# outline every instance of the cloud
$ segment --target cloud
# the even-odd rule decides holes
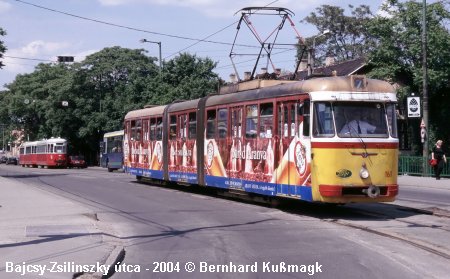
[[[107,6],[115,6],[125,4],[130,2],[134,2],[133,1],[121,0],[98,0],[102,5]]]
[[[0,0],[0,14],[8,12],[12,7],[12,5],[11,4]]]
[[[209,17],[233,17],[234,14],[244,7],[252,7],[265,6],[273,2],[270,6],[275,7],[289,7],[289,9],[298,11],[309,10],[312,5],[317,6],[321,4],[321,2],[325,2],[325,0],[306,0],[302,1],[294,0],[279,0],[275,2],[270,0],[251,0],[241,1],[219,0],[98,0],[102,5],[107,6],[132,5],[138,3],[152,5],[167,6],[180,7],[184,7],[199,11]]]
[[[85,60],[86,57],[90,55],[98,52],[102,50],[98,49],[90,49],[92,50],[88,50],[80,52],[74,55],[75,59],[74,57],[75,62],[80,62],[84,60]]]
[[[4,63],[5,65],[4,70],[12,73],[16,73],[31,72],[33,69],[33,63],[35,65],[41,62],[46,62],[44,61],[39,61],[22,59],[12,58],[10,57],[17,57],[31,59],[44,59],[47,57],[49,61],[56,61],[56,55],[64,55],[64,52],[69,48],[70,44],[66,43],[46,42],[41,40],[37,40],[29,43],[23,47],[14,49],[8,49],[6,53],[5,52]]]

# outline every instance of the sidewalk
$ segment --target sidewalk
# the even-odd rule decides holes
[[[106,241],[107,235],[102,232],[98,225],[98,221],[91,217],[94,212],[74,201],[13,180],[0,177],[0,278],[73,278],[75,264],[86,268],[94,267],[98,279],[107,266],[113,263],[118,253],[117,247],[111,242]],[[402,176],[398,178],[401,192],[401,187],[426,187],[450,190],[450,179],[443,178],[439,181],[431,177]],[[412,206],[416,208],[425,208],[426,206],[416,202],[396,201],[395,204]],[[88,275],[81,278],[93,278]],[[38,270],[44,266],[46,270]],[[38,276],[41,272],[44,275]]]
[[[448,178],[443,177],[442,176],[440,180],[437,180],[433,177],[409,176],[411,175],[399,175],[398,178],[398,184],[402,187],[407,186],[428,187],[444,189],[446,189],[450,190],[450,179]]]
[[[104,242],[104,236],[97,226],[95,219],[91,217],[93,212],[79,204],[70,200],[42,190],[0,176],[0,278],[72,278],[74,273],[78,273],[78,269],[101,271],[106,267],[105,263],[115,248],[112,244]]]

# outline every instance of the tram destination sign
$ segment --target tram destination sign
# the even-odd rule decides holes
[[[420,97],[407,97],[407,104],[408,118],[417,118],[421,117],[421,112]]]

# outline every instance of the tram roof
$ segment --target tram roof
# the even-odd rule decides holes
[[[66,143],[67,141],[66,139],[60,138],[52,138],[48,139],[45,139],[35,142],[37,144],[44,144],[61,143]]]
[[[193,100],[180,102],[169,105],[168,112],[182,111],[185,110],[195,109],[198,107],[198,103],[200,99],[195,99]]]
[[[124,134],[124,130],[120,130],[118,131],[114,131],[105,133],[104,136],[105,138],[108,137],[123,136]]]
[[[137,118],[146,116],[161,115],[162,115],[166,106],[167,105],[161,105],[163,106],[159,106],[147,108],[131,111],[126,114],[125,119]]]
[[[366,78],[365,76],[341,76],[337,77],[324,77],[305,80],[295,82],[281,83],[277,85],[224,94],[210,96],[206,102],[206,106],[211,106],[223,104],[243,102],[252,100],[294,95],[301,93],[308,93],[319,94],[322,92],[340,92],[345,93],[350,96],[354,94],[360,98],[362,94],[381,93],[395,93],[395,89],[392,85],[385,81]],[[362,82],[362,84],[355,85],[355,81]],[[351,99],[348,95],[346,99]]]
[[[229,90],[223,90],[228,93],[207,96],[206,107],[211,106],[236,103],[261,99],[268,99],[276,97],[289,96],[301,93],[310,94],[312,100],[372,100],[395,101],[395,89],[391,84],[385,81],[367,78],[364,76],[354,76],[347,76],[324,77],[298,81],[277,81],[276,85],[268,85],[274,83],[268,83],[267,87],[257,87],[265,83],[252,81],[248,84],[241,87],[231,86]],[[131,111],[126,114],[125,119],[129,119],[157,115],[162,115],[167,106],[168,106],[168,112],[181,111],[197,108],[200,98],[195,100],[173,103],[169,105],[158,106]],[[235,92],[232,88],[246,88],[247,90]],[[258,85],[252,88],[252,84]]]
[[[60,143],[66,143],[67,141],[66,139],[60,138],[52,138],[48,139],[44,139],[36,141],[26,142],[22,143],[21,147],[22,146],[25,147],[29,146],[33,146],[45,144]]]

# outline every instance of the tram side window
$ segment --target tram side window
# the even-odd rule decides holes
[[[196,112],[193,112],[189,113],[189,139],[195,139],[196,137],[197,130],[196,119]]]
[[[257,134],[258,120],[258,105],[254,104],[256,105],[250,105],[246,106],[246,125],[245,132],[246,138],[256,138]]]
[[[240,108],[234,108],[236,109],[232,109],[231,115],[232,133],[233,138],[240,138],[242,134],[242,109]]]
[[[273,112],[273,103],[267,103],[265,104],[261,104],[260,107],[260,128],[259,132],[260,134],[260,138],[272,138],[273,134],[273,119],[274,121]]]
[[[297,116],[296,112],[297,110],[298,104],[296,104],[290,106],[290,128],[290,136],[292,137],[296,136],[298,131],[297,130],[296,124],[297,122]]]
[[[386,111],[388,120],[388,124],[391,136],[395,138],[398,138],[397,125],[396,113],[395,104],[391,104],[386,104]]]
[[[141,141],[142,140],[141,135],[142,137],[142,121],[140,120],[136,120],[136,136],[135,140],[137,141]]]
[[[43,153],[45,153],[45,149],[46,145],[41,145],[37,146],[37,153],[45,154]]]
[[[66,153],[65,150],[65,145],[61,143],[56,143],[55,149],[55,153]]]
[[[213,138],[215,137],[216,129],[216,110],[208,110],[207,113],[207,121],[206,134],[206,138],[209,139]]]
[[[305,100],[305,102],[299,105],[299,115],[302,115],[303,117],[303,132],[302,130],[303,136],[308,137],[310,136],[310,131],[309,133],[310,127],[310,104],[309,100]]]
[[[314,104],[314,113],[313,132],[314,136],[319,137],[334,137],[334,125],[333,121],[332,114],[331,104],[327,102],[319,102]]]
[[[136,122],[137,121],[133,120],[131,122],[131,136],[130,140],[135,141],[133,140],[137,140],[137,131]]]
[[[187,134],[187,125],[186,116],[184,113],[183,115],[179,115],[178,120],[179,118],[179,137],[183,139],[186,138]]]
[[[158,117],[156,120],[156,140],[162,140],[163,132],[163,122],[161,117]]]
[[[177,135],[177,117],[175,115],[171,115],[173,116],[170,116],[169,136],[169,139],[172,140],[176,139]]]
[[[156,120],[155,118],[151,118],[150,121],[149,138],[152,142],[153,141],[156,139]]]
[[[228,109],[219,109],[218,112],[219,116],[218,117],[218,128],[219,138],[223,138],[222,139],[227,137],[228,125]]]
[[[150,120],[147,119],[143,120],[143,139],[144,141],[148,141],[149,139],[149,121]]]

